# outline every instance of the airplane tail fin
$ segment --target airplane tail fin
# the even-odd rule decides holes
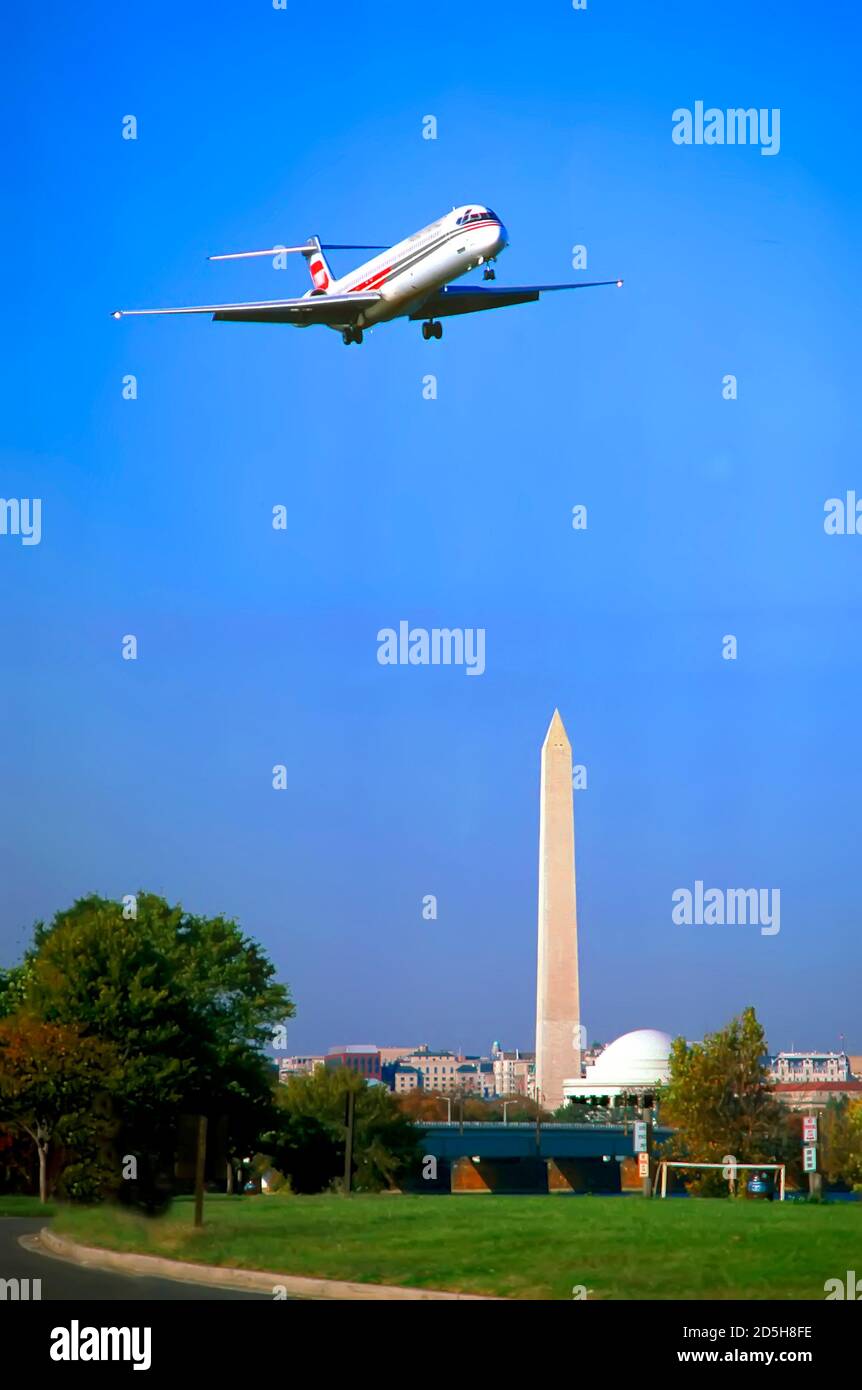
[[[319,292],[325,292],[329,290],[334,277],[324,254],[320,240],[317,236],[311,236],[309,240],[307,247],[303,248],[302,253],[308,267],[314,289]]]

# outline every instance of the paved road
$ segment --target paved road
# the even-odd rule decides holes
[[[22,1247],[19,1243],[20,1236],[34,1237],[46,1223],[44,1219],[0,1217],[0,1278],[41,1279],[41,1300],[144,1301],[167,1301],[232,1300],[272,1301],[267,1295],[214,1288],[155,1277],[119,1274],[87,1268]]]

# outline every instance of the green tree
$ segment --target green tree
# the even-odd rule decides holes
[[[355,1092],[353,1161],[354,1185],[358,1191],[377,1191],[394,1186],[398,1177],[406,1173],[417,1160],[418,1133],[393,1096],[384,1086],[367,1084],[349,1069],[317,1068],[312,1075],[291,1077],[276,1090],[279,1119],[266,1147],[278,1169],[290,1178],[294,1192],[321,1191],[343,1174],[345,1157],[345,1110],[348,1091]]]
[[[849,1102],[846,1096],[838,1100],[830,1100],[819,1116],[819,1136],[822,1171],[828,1181],[858,1188],[862,1183],[862,1101]]]
[[[724,1029],[707,1036],[702,1043],[689,1045],[680,1037],[673,1042],[670,1059],[670,1081],[662,1096],[662,1121],[677,1130],[665,1152],[664,1157],[718,1163],[729,1153],[741,1162],[784,1161],[788,1142],[788,1114],[774,1097],[769,1084],[765,1065],[766,1039],[753,1008],[747,1008]],[[701,1192],[727,1191],[723,1179],[696,1177],[690,1187]]]
[[[153,894],[139,893],[134,916],[127,918],[120,903],[92,895],[57,915],[49,925],[39,924],[25,963],[26,1008],[50,1024],[78,1027],[83,1035],[111,1043],[117,1059],[109,1087],[123,1124],[123,1150],[139,1156],[145,1175],[160,1169],[170,1172],[176,1126],[181,1115],[203,1113],[215,1121],[227,1117],[238,1144],[248,1146],[250,1131],[266,1129],[271,1122],[271,1098],[275,1074],[269,1050],[274,1030],[295,1012],[286,988],[274,981],[274,968],[260,947],[229,918],[195,916]]]
[[[27,983],[29,975],[29,968],[26,963],[6,969],[0,968],[0,1019],[7,1017],[22,1008],[25,1002]]]

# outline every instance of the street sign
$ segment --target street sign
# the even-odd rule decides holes
[[[817,1120],[816,1116],[805,1116],[803,1119],[803,1143],[807,1145],[817,1143]]]
[[[638,1154],[639,1174],[640,1178],[648,1178],[650,1175],[650,1162],[648,1152],[641,1152]]]
[[[643,1121],[638,1121],[634,1123],[634,1138],[633,1142],[635,1152],[641,1153],[647,1150],[647,1123]]]
[[[817,1171],[816,1151],[816,1147],[805,1147],[803,1151],[803,1171],[809,1173]]]

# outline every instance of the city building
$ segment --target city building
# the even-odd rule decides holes
[[[862,1080],[850,1080],[844,1081],[825,1080],[808,1082],[800,1081],[775,1083],[773,1090],[776,1098],[793,1110],[805,1112],[822,1109],[832,1100],[839,1100],[846,1097],[851,1100],[862,1100]]]
[[[403,1063],[415,1068],[421,1077],[421,1086],[427,1091],[454,1092],[458,1090],[460,1084],[457,1073],[458,1066],[465,1060],[462,1055],[446,1050],[430,1051],[423,1048],[403,1058]]]
[[[309,1075],[318,1067],[322,1067],[325,1062],[325,1057],[310,1055],[308,1056],[285,1056],[278,1059],[279,1080],[284,1081],[288,1076],[297,1075]]]
[[[393,1092],[397,1094],[406,1094],[422,1088],[422,1076],[416,1067],[400,1061],[390,1061],[382,1063],[382,1081]]]
[[[344,1047],[330,1049],[325,1059],[325,1066],[331,1070],[343,1067],[353,1070],[367,1080],[381,1081],[381,1062],[379,1050],[374,1045],[349,1045]]]
[[[402,1047],[382,1047],[378,1048],[382,1064],[384,1065],[399,1061],[405,1057],[421,1050],[428,1045],[411,1045]]]
[[[770,1080],[776,1083],[844,1082],[850,1079],[849,1057],[844,1052],[781,1052],[769,1058],[767,1063]]]
[[[504,1050],[495,1042],[492,1049],[491,1057],[494,1079],[494,1093],[498,1096],[520,1095],[527,1096],[531,1093],[531,1084],[535,1078],[535,1053],[519,1050]]]
[[[456,1089],[483,1099],[489,1099],[496,1095],[493,1063],[489,1060],[476,1057],[465,1059],[456,1069]]]

